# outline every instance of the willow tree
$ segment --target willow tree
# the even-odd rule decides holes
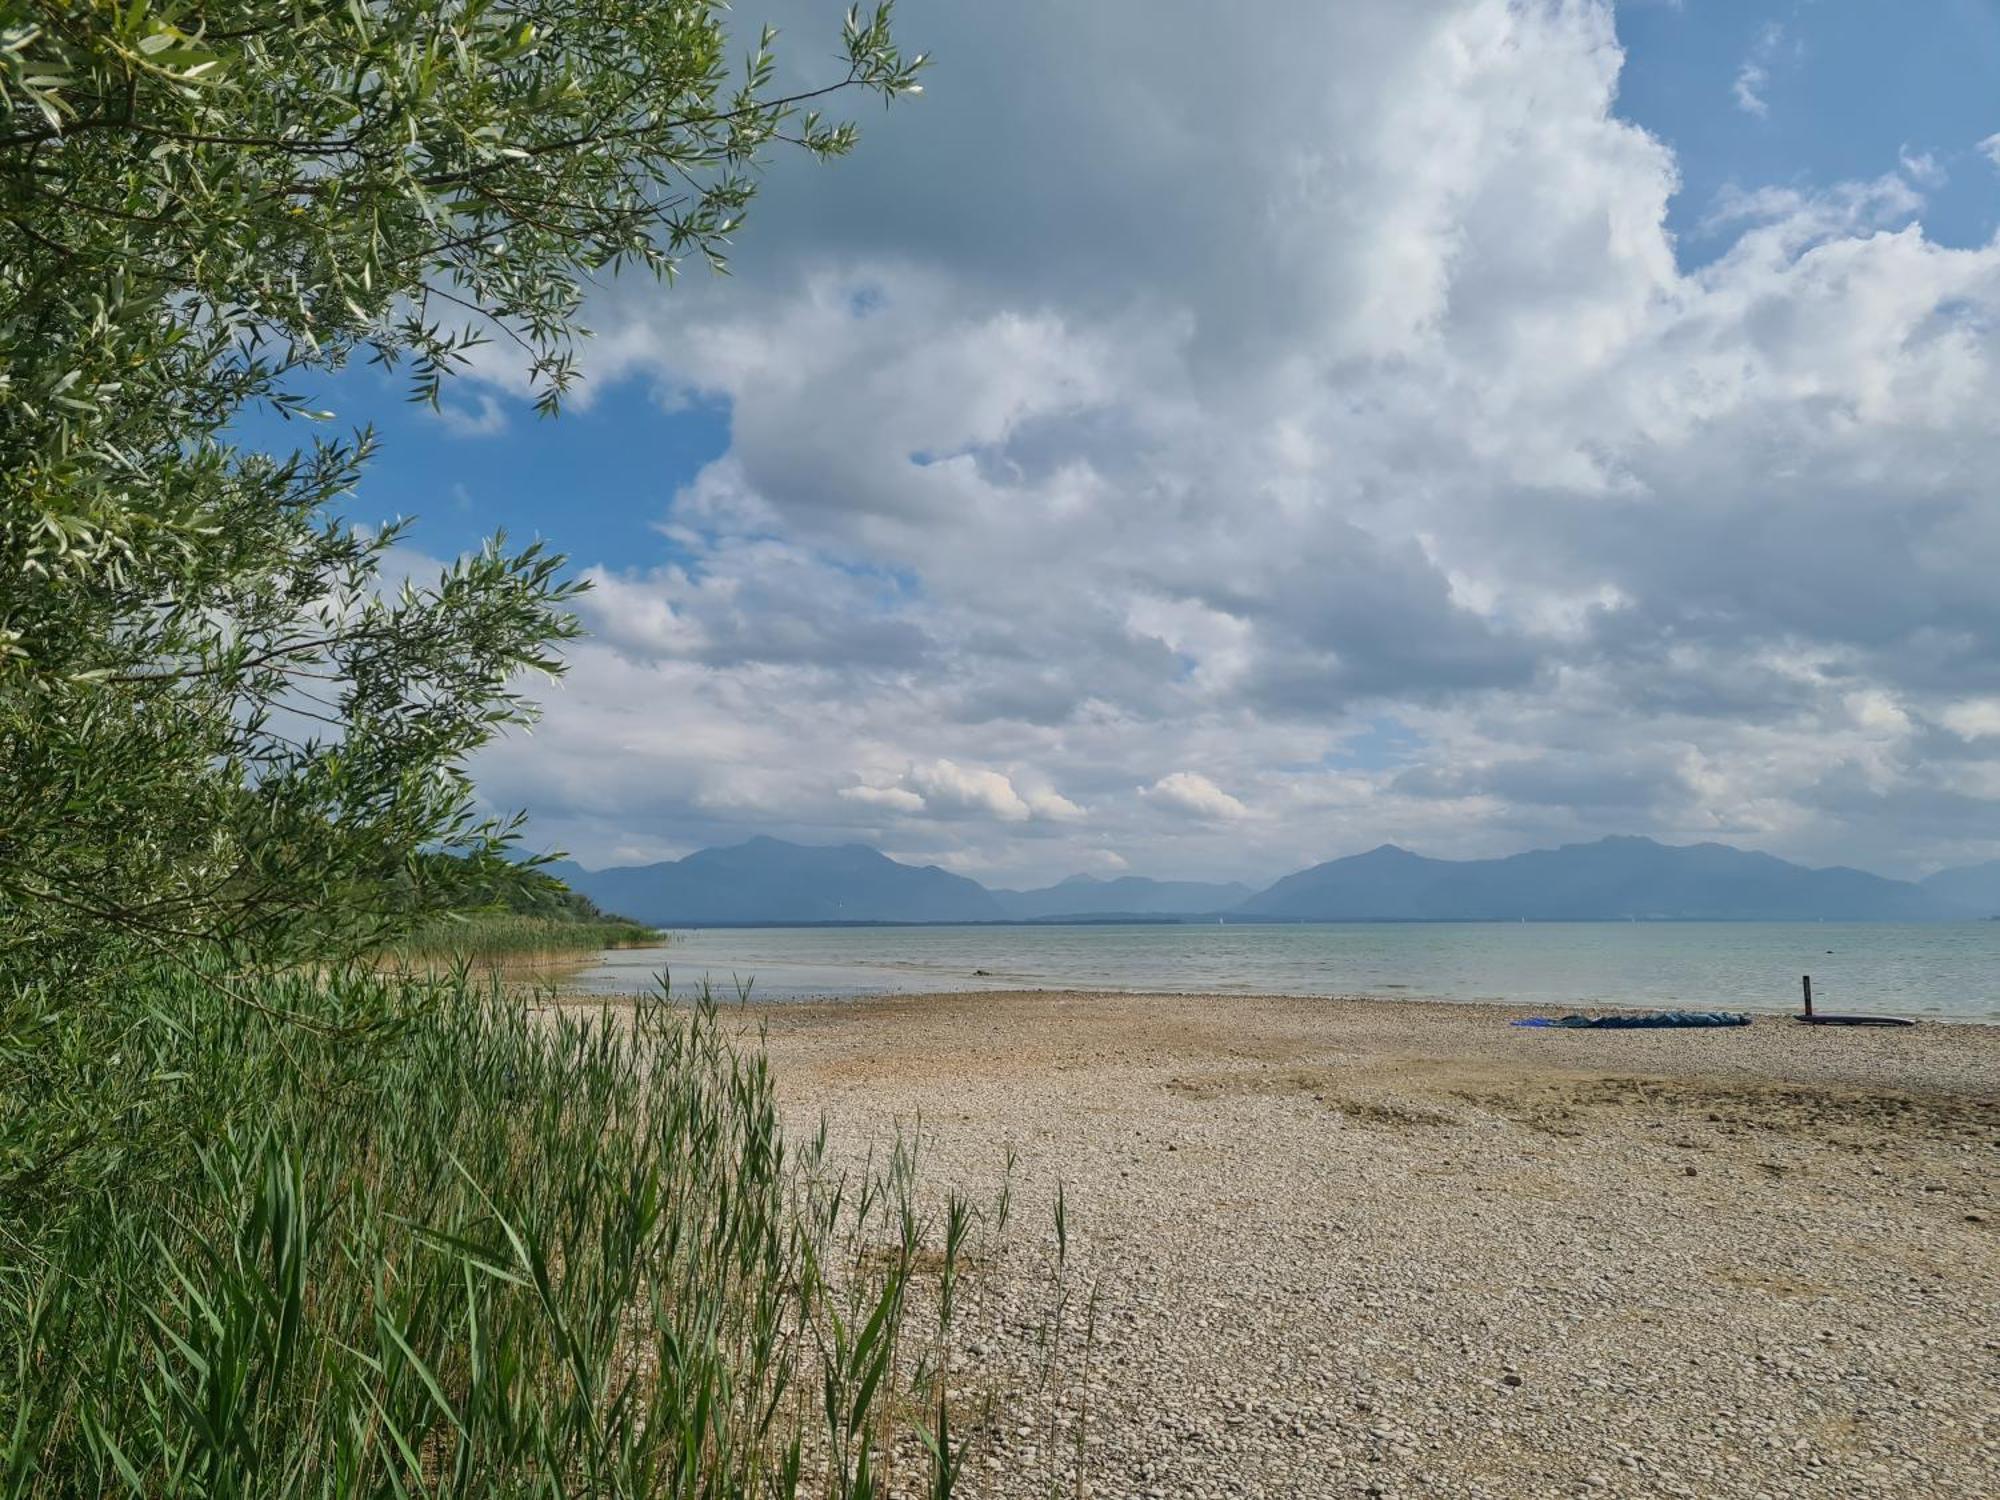
[[[303,424],[293,451],[253,451],[231,438],[253,406],[315,424],[299,393],[305,377],[363,359],[399,366],[426,401],[481,342],[502,341],[550,412],[572,385],[586,284],[602,275],[721,265],[769,150],[841,155],[855,133],[815,110],[822,95],[910,93],[922,60],[898,53],[884,9],[844,18],[845,63],[800,92],[778,88],[768,31],[737,72],[717,0],[0,0],[0,960],[84,965],[108,935],[147,952],[213,944],[283,960],[362,940],[444,898],[437,872],[493,869],[512,825],[481,818],[463,767],[470,751],[534,711],[516,690],[524,674],[560,672],[559,645],[577,631],[559,558],[495,541],[425,586],[383,587],[380,569],[397,533],[352,525],[338,510],[369,457],[370,437]]]

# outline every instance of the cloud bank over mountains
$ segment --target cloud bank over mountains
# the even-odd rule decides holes
[[[925,97],[868,120],[858,154],[833,168],[784,165],[754,212],[730,281],[611,286],[593,312],[592,381],[645,380],[663,404],[727,403],[730,449],[657,507],[661,557],[596,559],[585,644],[541,731],[485,758],[481,784],[591,863],[658,858],[762,829],[812,841],[855,840],[1001,884],[1088,868],[1256,880],[1390,838],[1465,857],[1631,829],[1909,872],[2000,855],[2000,258],[2000,247],[1946,248],[1921,228],[1928,162],[1911,156],[1867,182],[1743,190],[1715,210],[1727,249],[1688,270],[1664,224],[1678,178],[1672,149],[1616,113],[1622,56],[1609,6],[1584,0],[1397,0],[1262,7],[1253,26],[1230,6],[899,5],[903,35],[939,58]],[[799,79],[819,76],[833,10],[774,4]]]

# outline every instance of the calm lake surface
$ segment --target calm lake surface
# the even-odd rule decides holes
[[[1501,1000],[1523,1004],[1796,1010],[1802,974],[1811,974],[1821,1008],[2000,1022],[2000,921],[1953,924],[1788,924],[1736,923],[1160,925],[710,929],[672,932],[668,947],[610,952],[576,983],[587,991],[612,994],[648,989],[664,969],[680,994],[707,978],[726,997],[748,983],[755,998],[774,999],[1028,988],[1318,996],[1363,994],[1418,999]]]

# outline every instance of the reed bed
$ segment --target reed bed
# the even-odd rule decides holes
[[[616,1016],[537,1007],[490,985],[355,973],[281,976],[247,985],[181,971],[136,976],[93,1013],[41,1003],[30,985],[0,997],[0,1115],[0,1495],[248,1496],[950,1496],[984,1417],[945,1386],[968,1268],[999,1256],[1007,1194],[983,1210],[954,1195],[923,1209],[912,1152],[900,1142],[867,1166],[835,1169],[824,1140],[785,1137],[761,1049],[733,1044],[705,995],[690,1007],[650,999]]]
[[[417,961],[466,957],[475,961],[583,953],[613,948],[659,945],[665,940],[655,929],[622,918],[582,918],[503,911],[481,911],[430,920],[382,950],[389,960]]]

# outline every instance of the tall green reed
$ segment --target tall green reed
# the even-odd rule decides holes
[[[952,1197],[939,1216],[919,1207],[914,1150],[900,1140],[883,1161],[844,1171],[829,1162],[825,1130],[798,1147],[784,1133],[762,1049],[735,1045],[706,996],[689,1008],[652,998],[620,1014],[550,1009],[457,979],[433,984],[360,973],[261,980],[247,997],[197,973],[136,975],[91,1019],[38,1011],[32,984],[0,997],[0,1461],[0,1495],[319,1496],[872,1496],[887,1488],[951,1495],[967,1446],[943,1374],[974,1223],[997,1221]],[[55,1078],[29,1061],[63,1045],[77,1051]],[[40,1036],[96,1024],[104,1035]]]
[[[476,960],[590,952],[609,948],[660,945],[666,941],[654,928],[621,919],[588,919],[497,911],[465,913],[431,919],[386,947],[382,955],[392,961],[463,958]]]

